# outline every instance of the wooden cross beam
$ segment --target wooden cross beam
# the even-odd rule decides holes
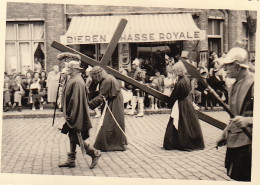
[[[63,52],[69,52],[78,54],[81,56],[81,60],[89,65],[94,66],[100,66],[104,68],[107,72],[119,79],[130,84],[151,95],[165,102],[169,102],[170,101],[170,97],[165,95],[162,93],[144,84],[139,83],[139,82],[132,78],[122,74],[118,71],[114,69],[107,66],[108,62],[111,57],[122,34],[127,22],[125,19],[122,19],[119,24],[115,32],[109,45],[108,46],[104,55],[100,62],[97,61],[75,50],[56,41],[53,41],[52,45],[51,46]],[[226,124],[207,115],[197,110],[198,115],[199,119],[200,119],[218,128],[223,130],[226,126]]]

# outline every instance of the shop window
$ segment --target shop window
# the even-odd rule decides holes
[[[145,59],[141,61],[145,61],[147,58],[149,61],[153,71],[158,70],[163,74],[165,73],[166,64],[165,61],[165,54],[169,56],[169,57],[173,57],[177,55],[177,54],[180,55],[180,53],[182,50],[182,42],[176,41],[171,41],[173,42],[161,43],[138,43],[137,45],[136,52],[135,54],[133,50],[131,56],[135,56],[138,58]]]
[[[42,65],[42,69],[45,69],[45,45],[44,26],[44,22],[40,21],[31,22],[27,22],[6,22],[6,41],[5,66],[5,71],[10,74],[15,73],[20,73],[24,74],[29,69],[34,70],[34,62],[36,58]]]

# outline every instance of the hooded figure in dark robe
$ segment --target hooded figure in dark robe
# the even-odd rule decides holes
[[[120,85],[114,76],[107,74],[105,70],[98,66],[94,66],[91,72],[92,78],[96,83],[99,83],[99,95],[97,96],[89,102],[90,109],[94,109],[100,105],[105,101],[107,101],[108,107],[105,111],[106,111],[104,117],[103,124],[100,129],[97,136],[96,140],[93,147],[102,151],[125,151],[127,142],[125,136],[122,131],[126,131],[125,130],[124,107],[123,98]],[[111,111],[110,113],[109,108]],[[115,119],[117,122],[116,124]]]
[[[89,137],[89,130],[92,126],[89,113],[88,102],[88,91],[84,81],[80,73],[81,68],[79,66],[79,62],[75,61],[69,61],[67,68],[67,75],[70,76],[63,88],[62,98],[62,102],[63,114],[66,121],[61,131],[62,133],[66,134],[68,133],[70,141],[70,151],[68,154],[68,159],[65,163],[59,164],[59,167],[75,167],[76,151],[76,145],[78,144],[80,147],[85,149],[87,155],[92,156],[92,163],[90,167],[91,169],[95,167],[101,154],[89,144],[84,141]]]

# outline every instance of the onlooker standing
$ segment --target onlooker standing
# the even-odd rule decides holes
[[[222,146],[225,142],[227,146],[225,162],[225,166],[227,170],[227,175],[231,178],[235,180],[242,181],[251,181],[252,148],[252,140],[243,132],[241,128],[246,128],[248,132],[252,135],[253,121],[253,113],[254,91],[254,75],[249,70],[248,59],[248,55],[246,50],[242,48],[235,47],[230,50],[224,60],[224,65],[226,73],[229,78],[235,78],[236,82],[232,86],[230,93],[229,100],[229,104],[231,112],[236,116],[230,120],[230,124],[226,127],[220,139],[218,140],[217,145]]]
[[[173,89],[175,83],[175,79],[173,75],[173,71],[169,71],[167,72],[167,76],[168,77],[164,78],[164,94],[168,96],[170,96],[171,93]]]
[[[160,71],[156,69],[155,72],[155,76],[158,80],[159,86],[158,85],[158,90],[163,93],[164,89],[164,80],[165,76],[163,75],[161,75]],[[158,105],[160,109],[162,106],[162,104],[160,100],[158,100]]]
[[[35,58],[34,61],[34,72],[36,72],[41,73],[42,69],[42,66],[40,62],[38,61],[41,59]]]
[[[134,115],[137,103],[137,94],[136,87],[134,87],[131,85],[127,83],[125,85],[127,89],[128,89],[132,90],[133,96],[131,102],[131,106],[132,106],[130,111],[126,114],[130,115]],[[133,62],[132,64],[132,68],[128,75],[129,76],[132,78],[136,80],[138,75],[138,74],[141,70],[139,66],[140,66],[140,62],[139,59],[136,58]]]
[[[158,110],[158,99],[151,95],[148,95],[148,97],[150,100],[151,110]],[[154,90],[160,91],[159,85],[159,81],[158,78],[154,77],[151,77],[150,79],[151,83],[150,84],[151,88],[156,89]]]
[[[146,70],[146,74],[149,76],[153,75],[152,74],[152,68],[150,62],[150,60],[149,59],[145,59],[145,60],[142,66],[141,65],[141,69],[145,69]]]
[[[7,75],[5,75],[4,80],[3,96],[4,109],[3,111],[5,112],[9,110],[9,108],[5,106],[10,106],[10,107],[12,106],[11,99],[11,88],[10,77]]]
[[[136,88],[135,90],[136,92],[137,97],[136,95],[137,100],[136,100],[138,103],[139,113],[135,116],[140,117],[144,116],[144,92],[139,89]],[[138,83],[140,83],[144,84],[145,76],[143,71],[139,71],[137,74],[137,76],[136,80],[140,82]]]
[[[59,86],[59,81],[61,73],[59,71],[59,67],[60,66],[57,65],[53,66],[53,71],[49,72],[47,79],[47,88],[48,100],[49,104],[50,102],[54,103],[56,102],[58,86]]]
[[[43,104],[46,104],[47,102],[47,86],[46,88],[47,84],[47,81],[46,72],[44,71],[41,72],[41,78],[40,76],[41,82],[41,86],[42,90],[41,88],[41,93],[43,100]]]

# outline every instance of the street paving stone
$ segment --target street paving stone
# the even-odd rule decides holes
[[[201,125],[205,143],[205,149],[197,151],[189,152],[173,150],[164,150],[162,146],[165,131],[169,118],[169,114],[153,114],[138,118],[126,115],[126,133],[128,140],[127,150],[123,152],[103,152],[98,164],[93,170],[89,169],[91,162],[91,157],[81,153],[80,147],[77,148],[76,168],[59,168],[57,165],[67,159],[67,153],[69,150],[69,143],[68,136],[61,134],[58,128],[62,127],[65,120],[61,117],[56,118],[55,125],[51,126],[52,118],[31,118],[3,119],[2,126],[2,130],[1,173],[8,173],[33,174],[59,175],[82,176],[119,177],[138,178],[177,179],[230,181],[231,180],[226,174],[224,163],[226,148],[222,147],[217,150],[214,148],[216,140],[220,135],[222,131],[202,121]],[[217,112],[207,112],[207,114],[227,123],[229,116],[224,112],[221,111]],[[94,144],[96,133],[96,126],[98,119],[93,117],[93,127],[90,131],[90,137],[87,141]]]

